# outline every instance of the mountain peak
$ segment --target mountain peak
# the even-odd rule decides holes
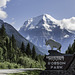
[[[29,30],[37,28],[41,28],[45,29],[49,31],[51,31],[51,29],[49,28],[54,27],[54,25],[57,21],[57,20],[53,18],[53,17],[48,14],[42,14],[42,15],[32,18],[24,22],[24,25],[19,29],[22,30],[20,29]]]
[[[30,29],[41,28],[45,28],[45,29],[50,31],[51,28],[53,27],[53,28],[57,26],[60,26],[60,29],[65,29],[70,32],[75,31],[75,17],[72,17],[68,19],[57,20],[50,15],[48,14],[42,14],[42,15],[32,18],[24,22],[24,25],[19,29],[29,30]]]
[[[73,37],[75,36],[74,32],[75,33],[75,17],[74,17],[67,19],[57,20],[55,19],[51,16],[47,14],[42,14],[42,15],[32,18],[28,20],[27,19],[27,24],[25,20],[25,22],[23,26],[19,31],[22,35],[35,44],[35,45],[45,49],[45,50],[48,49],[45,45],[45,39],[50,39],[50,38],[60,42],[62,44],[62,48],[64,45],[64,47],[65,48],[61,49],[65,51],[67,48],[69,43],[70,44],[74,38]],[[74,31],[70,31],[73,30],[74,30]]]
[[[54,19],[51,15],[47,14],[43,14],[38,17],[40,17],[44,20],[47,20],[56,21],[56,19]]]

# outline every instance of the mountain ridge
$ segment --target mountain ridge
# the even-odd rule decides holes
[[[61,29],[65,29],[69,31],[71,30],[72,31],[72,30],[74,31],[75,30],[74,25],[75,24],[75,17],[72,17],[68,19],[57,20],[51,16],[47,14],[44,14],[27,20],[25,21],[23,26],[27,25],[26,26],[30,24],[37,25],[39,20],[40,21],[42,19],[44,20],[45,23],[46,19],[49,19],[47,21],[51,22],[50,21],[53,22],[53,24],[57,24],[58,26],[60,26]],[[67,24],[69,24],[70,23],[73,27],[72,29],[70,25],[68,27]],[[21,30],[21,27],[20,30]],[[49,21],[49,20],[51,20]],[[28,21],[28,23],[27,22]],[[68,23],[68,22],[70,22]],[[28,23],[30,23],[28,24]],[[36,20],[35,20],[36,19]],[[26,23],[27,23],[27,24]],[[66,26],[65,25],[66,25]]]
[[[23,26],[21,27],[19,31],[20,33],[21,34],[26,38],[36,45],[37,46],[45,49],[46,50],[47,50],[51,48],[47,48],[45,45],[45,39],[50,39],[51,38],[57,41],[62,44],[62,47],[64,47],[62,50],[65,52],[66,49],[67,49],[68,45],[72,43],[74,39],[75,34],[74,36],[74,30],[75,18],[73,17],[69,19],[57,20],[50,16],[51,15],[45,14],[43,15],[41,15],[34,18],[32,18],[24,22]],[[65,48],[64,45],[65,45],[67,47]],[[73,28],[71,26],[72,24]]]
[[[29,43],[31,48],[35,45],[34,44],[33,44],[23,37],[13,26],[7,23],[2,20],[0,20],[0,27],[1,29],[1,25],[4,24],[6,31],[7,34],[10,38],[12,35],[13,34],[14,35],[16,40],[17,40],[17,46],[20,47],[22,42],[24,42],[25,46]],[[43,54],[43,53],[39,51],[39,49],[35,46],[36,52],[39,54]]]

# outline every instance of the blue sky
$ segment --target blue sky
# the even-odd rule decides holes
[[[0,16],[0,18],[9,23],[13,25],[17,30],[23,25],[24,21],[30,18],[41,15],[41,14],[45,14],[45,13],[50,15],[56,19],[60,20],[64,18],[68,18],[75,17],[75,0],[5,0],[6,2],[6,4],[1,6],[1,3],[0,6],[0,11],[2,11],[2,13],[0,13],[1,18]],[[2,1],[4,0],[0,0],[0,4]]]

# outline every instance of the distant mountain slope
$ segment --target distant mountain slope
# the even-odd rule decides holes
[[[12,34],[14,35],[16,40],[17,40],[17,44],[19,48],[20,47],[22,42],[24,42],[25,46],[29,43],[31,48],[32,48],[34,44],[33,44],[27,40],[21,35],[20,34],[14,27],[9,24],[4,22],[1,20],[0,21],[0,28],[3,23],[4,25],[6,30],[6,34],[7,33],[9,37],[13,35]],[[36,52],[39,54],[43,54],[43,53],[39,51],[39,50],[35,45]]]
[[[43,15],[38,16],[30,19],[24,22],[24,24],[20,29],[19,31],[22,35],[33,43],[37,46],[42,48],[46,50],[50,49],[50,48],[45,46],[45,39],[50,39],[51,38],[57,41],[62,44],[62,52],[65,52],[66,48],[67,50],[68,45],[72,43],[74,39],[75,33],[75,29],[74,31],[75,28],[73,28],[75,23],[75,18],[73,17],[69,19],[57,20],[52,17],[51,16],[47,14],[43,14]],[[41,52],[47,53],[47,51],[43,51]],[[71,27],[72,24],[73,27]]]

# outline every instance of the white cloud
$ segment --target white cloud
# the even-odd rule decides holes
[[[75,17],[73,17],[69,19],[63,19],[61,22],[62,28],[64,28],[70,30],[75,30]]]
[[[75,31],[75,17],[72,17],[72,18],[60,20],[56,20],[58,21],[55,23],[59,25],[61,29],[66,29],[70,31]]]
[[[0,0],[0,19],[4,19],[7,18],[7,14],[4,10],[3,12],[3,8],[6,8],[7,1],[8,2],[11,0]]]
[[[0,11],[0,17],[1,19],[5,19],[7,17],[7,13],[5,11],[1,10]]]
[[[11,0],[0,0],[0,8],[3,8],[1,7],[5,8],[8,1],[9,2]]]

